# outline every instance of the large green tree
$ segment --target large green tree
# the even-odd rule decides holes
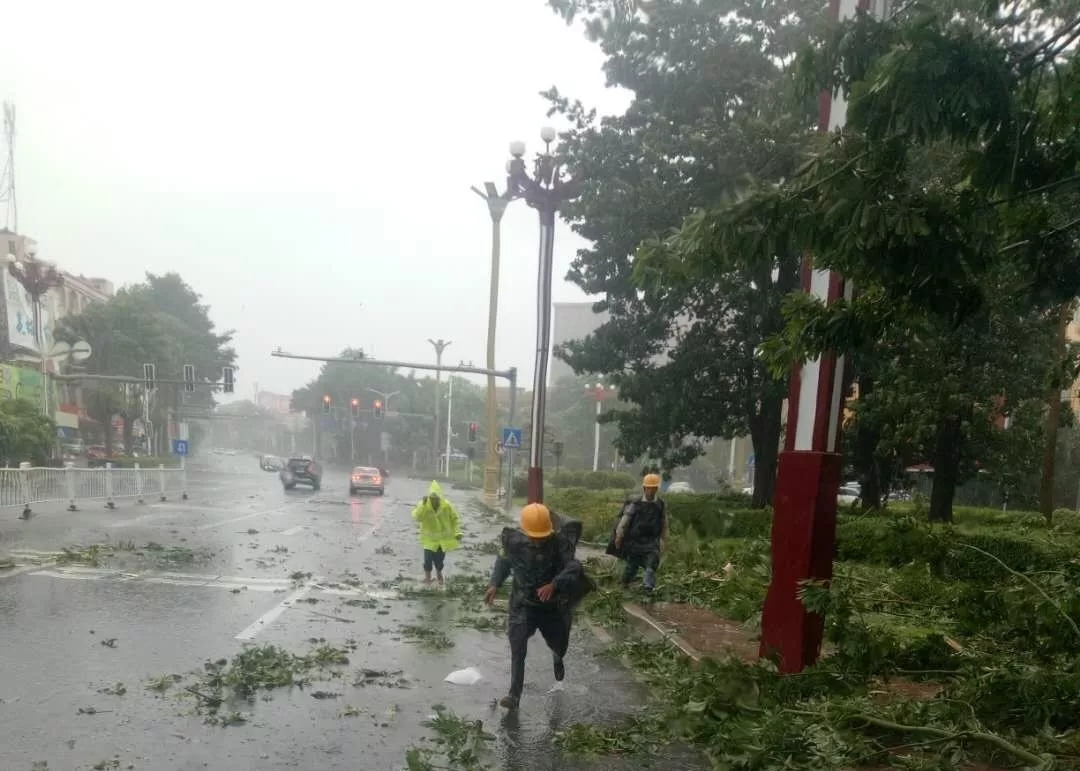
[[[684,271],[705,284],[718,267],[804,250],[814,254],[817,266],[838,270],[862,292],[851,301],[825,306],[807,297],[794,296],[786,309],[786,330],[771,351],[784,367],[830,349],[852,353],[871,351],[901,330],[938,352],[922,361],[921,403],[932,412],[934,483],[930,517],[949,520],[955,483],[961,476],[965,424],[977,425],[975,414],[987,395],[951,385],[956,381],[977,382],[988,366],[985,353],[973,349],[974,333],[995,322],[995,298],[1007,293],[1021,319],[1035,323],[1074,297],[1080,287],[1080,256],[1076,235],[1080,219],[1059,204],[1061,195],[1080,184],[1080,77],[1074,45],[1080,34],[1076,2],[1014,3],[1016,13],[999,13],[996,3],[904,4],[884,22],[863,15],[835,27],[823,46],[801,58],[808,95],[824,88],[848,92],[847,125],[824,143],[814,159],[781,185],[761,186],[732,205],[711,208],[687,217],[679,234],[653,249],[638,266],[638,282],[647,287],[654,271]],[[1032,364],[1025,350],[1012,363],[1018,377]],[[1005,381],[1002,394],[1014,404],[1031,394],[1014,395]]]
[[[41,414],[39,406],[25,399],[0,399],[0,461],[6,466],[16,466],[22,462],[29,462],[33,465],[42,467],[49,456],[56,441],[56,428],[52,419]]]
[[[70,342],[85,340],[91,345],[92,354],[85,364],[88,374],[141,377],[144,363],[155,363],[157,377],[162,380],[180,380],[185,364],[193,364],[198,380],[219,380],[222,367],[234,365],[236,356],[231,344],[232,332],[218,333],[199,295],[174,272],[162,275],[148,274],[144,282],[120,289],[108,302],[88,306],[83,313],[66,317],[58,324],[56,338]],[[109,410],[124,417],[125,441],[130,452],[131,425],[141,409],[138,399],[131,389],[98,385],[88,390],[84,397],[92,416],[106,425],[106,443],[111,446],[109,420],[102,417]],[[214,404],[208,389],[186,394],[180,386],[162,384],[152,402],[152,418],[157,426],[164,426],[170,412],[193,408],[208,409]],[[165,450],[162,440],[157,450]]]
[[[635,280],[634,252],[641,243],[667,234],[696,208],[714,206],[735,194],[749,177],[772,184],[795,174],[816,119],[816,99],[793,97],[786,70],[799,47],[812,37],[824,5],[810,0],[781,4],[736,0],[671,0],[649,3],[645,13],[630,14],[622,3],[552,1],[567,17],[584,16],[587,32],[605,52],[608,83],[632,91],[633,102],[623,115],[602,118],[554,90],[548,93],[553,109],[572,123],[559,149],[572,172],[585,182],[583,195],[564,210],[574,230],[592,243],[573,262],[568,278],[590,294],[603,297],[597,307],[610,313],[610,321],[587,339],[569,344],[558,353],[579,373],[611,373],[627,406],[608,415],[619,423],[619,446],[623,456],[659,458],[666,467],[689,463],[712,438],[750,434],[756,450],[755,501],[759,506],[771,501],[786,381],[773,379],[757,352],[762,342],[782,328],[781,299],[798,284],[799,249],[747,252],[746,259],[697,265],[695,272],[670,265],[651,272],[647,285]]]

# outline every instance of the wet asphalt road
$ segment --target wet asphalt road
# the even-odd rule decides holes
[[[467,611],[448,593],[420,591],[421,555],[409,513],[428,483],[402,478],[391,479],[385,497],[348,497],[345,473],[328,471],[322,491],[283,491],[275,475],[259,471],[253,457],[223,456],[212,461],[217,470],[189,472],[189,500],[141,505],[125,500],[112,512],[93,501],[74,514],[47,506],[23,523],[11,509],[0,512],[0,550],[8,550],[19,566],[0,575],[0,770],[123,768],[174,770],[403,769],[406,750],[431,734],[422,724],[437,703],[470,720],[481,720],[497,738],[492,769],[644,768],[649,762],[567,761],[551,748],[552,733],[573,723],[615,720],[645,698],[631,677],[602,653],[603,643],[581,628],[575,631],[564,692],[553,692],[549,655],[539,635],[533,640],[521,712],[508,717],[493,704],[506,690],[509,650],[503,633],[504,613],[485,610],[470,599]],[[350,650],[343,676],[303,688],[277,688],[241,706],[249,722],[231,727],[208,725],[194,710],[196,698],[183,688],[208,660],[230,658],[247,646],[269,644],[303,655],[322,643]],[[492,559],[486,548],[502,525],[470,504],[471,492],[448,492],[463,516],[467,547],[448,557],[447,576],[487,573]],[[410,641],[402,626],[444,630],[454,645],[435,649]],[[449,672],[471,665],[485,677],[473,687],[442,682]],[[146,687],[153,679],[180,675],[177,685],[161,693]],[[82,546],[78,562],[54,563],[57,551]],[[363,670],[401,674],[357,676]],[[658,757],[655,767],[676,768]]]

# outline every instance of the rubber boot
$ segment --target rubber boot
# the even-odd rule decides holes
[[[563,657],[553,653],[553,669],[555,680],[558,682],[562,682],[565,677],[565,666]]]

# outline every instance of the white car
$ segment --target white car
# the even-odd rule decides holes
[[[694,494],[694,489],[688,482],[680,481],[676,482],[672,482],[668,487],[666,491],[667,493],[678,494]]]
[[[849,506],[854,504],[861,498],[861,487],[857,484],[845,484],[838,489],[837,502],[838,506]]]

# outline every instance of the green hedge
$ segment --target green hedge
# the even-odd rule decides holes
[[[557,473],[545,475],[545,483],[551,487],[564,488],[582,488],[592,490],[624,489],[629,490],[640,488],[641,478],[627,472],[605,470],[601,471],[569,470],[562,470]]]
[[[673,532],[679,532],[692,529],[702,538],[750,538],[769,534],[771,526],[771,512],[767,510],[754,510],[747,507],[749,499],[744,496],[727,496],[707,494],[672,494],[664,497],[667,502]],[[606,542],[613,524],[628,495],[620,489],[596,490],[580,488],[553,488],[546,493],[546,503],[552,508],[583,522],[585,540]]]
[[[605,491],[614,489],[625,491],[624,495],[628,495],[640,490],[640,478],[626,472],[566,470],[558,473],[545,474],[545,488],[552,489],[578,488],[596,491]],[[527,478],[523,476],[515,476],[513,483],[513,490],[515,497],[525,496],[527,492]]]
[[[88,468],[104,468],[107,463],[111,463],[113,468],[133,468],[135,464],[139,464],[140,468],[155,468],[163,464],[167,467],[179,467],[179,459],[175,457],[159,457],[155,456],[135,457],[124,456],[111,458],[92,459],[88,460]]]
[[[1080,538],[1060,531],[1051,531],[1029,514],[970,509],[963,511],[963,518],[972,524],[957,526],[930,524],[913,515],[894,512],[870,516],[841,515],[838,520],[836,555],[838,560],[895,567],[914,563],[927,565],[934,574],[947,579],[989,583],[999,582],[1009,576],[1009,570],[1028,572],[1051,570],[1072,558],[1080,549]],[[674,534],[693,530],[696,537],[707,539],[743,539],[769,537],[772,520],[772,511],[748,508],[746,497],[705,494],[677,494],[666,496]],[[551,508],[584,522],[584,540],[605,543],[627,493],[620,489],[594,490],[579,488],[552,488],[545,498]]]
[[[1055,569],[1077,552],[1076,539],[1067,537],[1052,541],[1043,533],[1018,527],[1008,528],[992,525],[978,525],[961,528],[955,526],[926,523],[912,516],[876,517],[841,517],[837,532],[837,559],[844,561],[856,561],[897,567],[913,562],[927,564],[933,572],[944,578],[993,584],[1006,578],[1010,572],[1002,563],[1017,572],[1029,572]]]

